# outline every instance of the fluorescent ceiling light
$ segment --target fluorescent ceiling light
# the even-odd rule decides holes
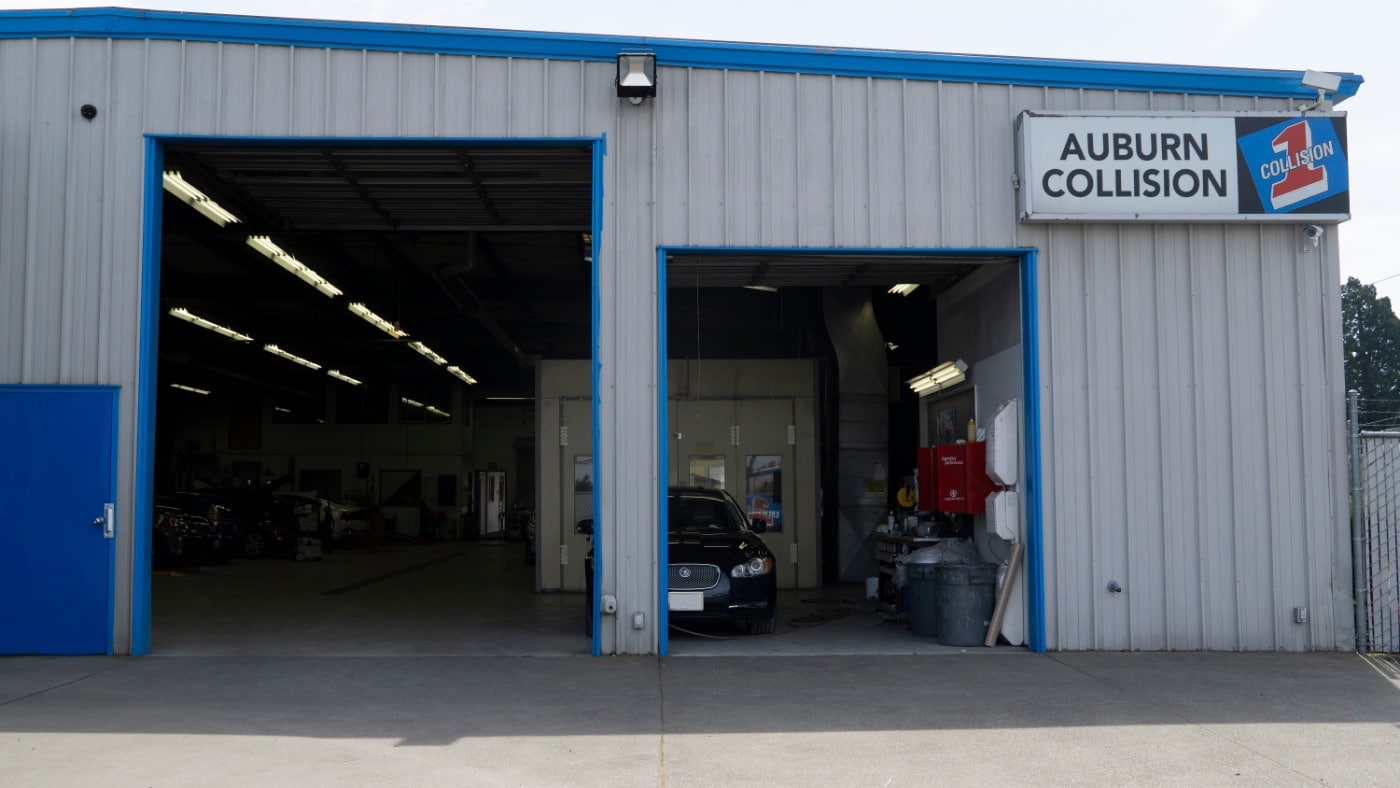
[[[418,341],[407,343],[410,347],[434,363],[440,365],[446,364],[446,359],[434,352],[423,343]]]
[[[279,247],[266,236],[249,236],[246,243],[277,264],[327,296],[334,297],[344,293],[309,267]]]
[[[888,293],[896,295],[907,296],[920,286],[918,284],[896,284],[889,289]]]
[[[339,370],[332,369],[328,371],[328,375],[334,378],[349,384],[357,386],[364,385],[361,381],[340,372]]]
[[[774,293],[778,292],[778,288],[764,285],[744,285],[743,288],[757,291]]]
[[[533,401],[535,397],[529,396],[488,396],[483,398],[484,401]]]
[[[221,227],[240,222],[238,218],[223,208],[219,204],[182,178],[178,171],[164,171],[163,176],[164,189]]]
[[[906,382],[914,392],[921,395],[930,394],[964,381],[967,365],[959,359],[954,361],[946,362]]]
[[[448,372],[459,378],[469,385],[476,384],[478,381],[464,371],[459,367],[454,365],[446,368]]]
[[[170,387],[183,391],[208,396],[211,392],[208,390],[186,385],[177,383],[171,383]]]
[[[381,317],[369,309],[362,303],[357,302],[347,305],[350,311],[396,339],[408,336],[407,332],[403,331],[394,324]]]
[[[274,406],[274,411],[281,413],[291,414],[291,410],[287,408],[280,406]]]
[[[252,337],[220,325],[191,313],[188,309],[181,307],[176,307],[169,310],[170,315],[234,340],[244,342],[252,341]]]
[[[266,351],[285,359],[309,368],[315,370],[321,370],[321,365],[303,358],[282,350],[276,344],[267,344],[264,348]]]
[[[414,407],[422,409],[433,414],[451,419],[451,414],[434,406],[428,405],[413,399],[405,397],[401,397],[401,402]]]

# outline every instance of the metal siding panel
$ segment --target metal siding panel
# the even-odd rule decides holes
[[[469,137],[475,109],[472,92],[468,88],[472,84],[475,59],[466,57],[442,56],[436,60],[435,73],[436,91],[435,134],[447,137]]]
[[[1133,650],[1159,650],[1165,648],[1164,535],[1162,517],[1162,436],[1158,405],[1160,393],[1159,359],[1156,347],[1160,320],[1156,310],[1156,271],[1159,263],[1154,254],[1153,227],[1142,225],[1122,227],[1119,234],[1121,279],[1120,300],[1124,378],[1122,406],[1124,413],[1125,497],[1123,526],[1128,581],[1123,595],[1128,611],[1128,642]]]
[[[106,99],[107,83],[107,42],[100,40],[75,41],[73,55],[73,86],[70,95],[68,157],[70,164],[64,189],[64,235],[62,325],[61,333],[63,368],[59,374],[62,383],[98,383],[98,347],[102,333],[100,324],[102,289],[101,251],[103,246],[103,186],[106,174],[105,150],[109,103]],[[98,115],[91,122],[82,118],[74,106],[89,102],[98,108]]]
[[[1196,650],[1203,647],[1199,612],[1201,607],[1200,548],[1193,504],[1200,496],[1193,448],[1198,437],[1194,409],[1196,384],[1191,357],[1192,326],[1196,319],[1195,298],[1190,277],[1188,231],[1185,227],[1158,226],[1154,228],[1156,267],[1154,288],[1159,385],[1155,405],[1161,443],[1162,483],[1158,524],[1162,531],[1164,633],[1163,647],[1170,650]]]
[[[1233,442],[1231,404],[1223,385],[1230,373],[1229,320],[1234,301],[1227,284],[1225,231],[1221,226],[1192,227],[1191,270],[1199,307],[1192,340],[1196,386],[1196,462],[1202,483],[1194,519],[1200,536],[1202,573],[1202,607],[1199,614],[1204,627],[1204,647],[1213,650],[1237,650],[1240,646],[1238,615],[1240,588],[1236,581],[1234,529],[1218,527],[1235,508],[1236,491],[1230,460]]]
[[[874,80],[870,89],[869,141],[870,151],[869,198],[871,221],[871,243],[876,246],[893,247],[908,246],[906,208],[906,156],[904,98],[907,83],[891,80]]]
[[[36,74],[37,42],[20,40],[0,42],[0,73],[6,76],[0,80],[0,106],[14,109],[0,113],[0,215],[4,222],[0,237],[0,335],[6,338],[0,345],[0,384],[25,382],[25,356],[28,301],[30,203],[28,197],[31,167],[35,165],[31,154],[36,129],[28,112],[19,109],[31,107],[38,88]]]
[[[183,48],[179,43],[151,41],[145,43],[144,92],[142,98],[145,115],[144,132],[149,133],[179,133],[181,120],[179,99],[182,84]],[[250,103],[247,114],[251,125],[256,123],[256,104]]]
[[[328,94],[326,98],[328,133],[333,136],[361,136],[367,134],[366,73],[366,53],[334,51],[329,54],[328,77]]]
[[[690,155],[687,202],[689,209],[687,220],[689,243],[725,244],[726,240],[724,231],[725,149],[725,127],[728,119],[725,114],[723,73],[693,70],[689,73],[688,134]]]
[[[941,175],[942,160],[944,155],[939,120],[939,98],[941,87],[940,83],[910,82],[904,86],[904,187],[906,234],[907,243],[915,247],[933,247],[939,245],[943,236],[941,221],[944,192]]]
[[[543,78],[547,86],[546,121],[543,133],[547,136],[570,137],[581,136],[581,101],[583,94],[583,82],[586,71],[586,64],[566,61],[551,61]]]
[[[1128,590],[1133,587],[1128,564],[1128,546],[1124,529],[1127,518],[1126,500],[1125,437],[1129,431],[1123,401],[1125,384],[1121,282],[1117,227],[1090,226],[1086,228],[1086,290],[1084,302],[1088,347],[1088,407],[1094,423],[1089,432],[1090,474],[1091,487],[1088,515],[1094,537],[1092,574],[1087,579],[1095,600],[1097,628],[1093,648],[1121,650],[1131,648],[1129,609],[1123,595],[1104,592],[1108,581],[1115,581]]]
[[[826,77],[799,76],[798,91],[799,96],[797,133],[798,183],[797,202],[799,245],[825,247],[835,246],[834,220],[836,196],[833,187],[834,152],[836,145],[833,127],[834,103],[833,93],[835,79]]]
[[[1228,379],[1219,382],[1228,392],[1232,431],[1231,474],[1237,495],[1231,519],[1220,525],[1235,529],[1237,584],[1241,591],[1238,610],[1241,647],[1244,651],[1262,647],[1258,644],[1275,642],[1274,624],[1271,615],[1273,591],[1272,536],[1269,526],[1277,504],[1269,496],[1267,459],[1259,454],[1269,446],[1266,395],[1264,389],[1266,348],[1263,320],[1266,305],[1263,298],[1262,271],[1263,263],[1257,241],[1227,229],[1226,236],[1229,253],[1226,277],[1231,309],[1227,319],[1229,366]]]
[[[364,71],[361,133],[366,136],[401,136],[401,120],[400,116],[402,96],[400,72],[403,55],[399,53],[366,52],[361,55],[364,60]]]
[[[833,81],[833,181],[826,187],[832,189],[834,198],[833,233],[835,246],[863,247],[870,245],[870,81],[840,78]]]
[[[726,245],[751,246],[761,243],[762,235],[760,216],[762,185],[765,174],[760,142],[760,130],[764,120],[764,108],[760,100],[760,73],[742,72],[726,72],[723,80],[724,92],[724,189],[723,205]]]
[[[240,45],[223,45],[220,50],[220,70],[218,82],[220,116],[217,123],[218,133],[237,136],[250,136],[256,133],[257,116],[256,93],[255,85],[257,52],[255,47]]]
[[[694,158],[690,155],[692,144],[690,137],[691,77],[689,69],[667,71],[666,96],[655,99],[656,157],[654,208],[658,243],[683,244],[689,242],[691,179]]]
[[[760,104],[763,108],[763,122],[759,131],[763,169],[761,182],[759,244],[772,246],[796,246],[799,242],[797,206],[798,182],[797,126],[798,116],[797,76],[770,73],[762,75]]]
[[[24,362],[20,380],[27,383],[62,383],[63,360],[61,341],[67,316],[63,311],[65,236],[65,189],[71,165],[68,155],[70,120],[75,114],[71,96],[72,82],[72,42],[68,40],[40,41],[36,50],[35,72],[44,76],[45,86],[34,92],[30,106],[32,114],[31,164],[25,197],[30,207],[27,219],[25,260],[29,270],[25,280],[25,301],[31,308],[25,311],[25,325],[19,340],[23,343]]]
[[[1010,87],[981,85],[977,93],[977,157],[976,168],[979,184],[976,203],[979,213],[979,245],[999,247],[1015,245],[1018,199],[1012,182],[1015,176],[1015,136],[1014,123],[1018,108],[1012,103],[1014,91]]]
[[[431,137],[437,133],[436,114],[436,58],[431,55],[403,55],[398,65],[397,110],[399,116],[398,135],[406,137]]]
[[[221,67],[222,45],[198,42],[186,42],[183,48],[179,70],[182,80],[179,102],[181,133],[207,133],[218,129],[220,92],[218,88]]]
[[[965,120],[975,116],[976,108],[973,86],[969,85],[944,83],[941,87],[939,114],[939,134],[941,145],[940,190],[945,197],[941,204],[942,245],[956,247],[969,247],[977,245],[978,210],[975,198],[978,188],[975,157],[977,130]]]
[[[510,133],[509,112],[501,111],[509,105],[509,62],[503,59],[491,58],[476,58],[472,86],[472,99],[474,107],[471,137],[504,137]]]
[[[509,135],[539,137],[546,133],[550,98],[546,84],[547,62],[527,59],[510,60],[510,120]]]
[[[257,47],[254,81],[254,96],[255,132],[260,135],[279,136],[288,134],[296,110],[293,106],[292,89],[293,72],[292,51],[286,47]]]
[[[301,49],[293,51],[290,67],[291,71],[291,81],[288,87],[290,93],[292,118],[290,133],[296,136],[317,136],[327,134],[329,129],[328,104],[330,69],[327,52],[323,50]]]

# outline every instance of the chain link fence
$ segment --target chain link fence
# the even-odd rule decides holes
[[[1358,651],[1394,654],[1400,653],[1400,431],[1367,431],[1359,418],[1359,394],[1353,391],[1351,395],[1351,446],[1353,562],[1361,570],[1355,573],[1354,592],[1357,603]]]

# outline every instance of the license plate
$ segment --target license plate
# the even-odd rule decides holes
[[[668,599],[669,609],[675,611],[704,611],[704,597],[703,592],[696,592],[668,592]]]

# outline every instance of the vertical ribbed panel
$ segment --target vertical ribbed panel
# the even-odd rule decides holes
[[[387,137],[607,137],[599,280],[599,518],[614,522],[604,583],[627,606],[656,618],[656,508],[657,246],[1036,247],[1038,256],[1047,642],[1051,649],[1335,649],[1350,639],[1340,424],[1342,396],[1336,233],[1317,252],[1301,252],[1291,226],[1019,225],[1015,217],[1013,123],[1023,109],[1243,110],[1284,108],[1246,98],[1162,95],[662,67],[660,96],[639,107],[615,99],[611,64],[162,41],[0,41],[0,221],[0,381],[27,383],[101,383],[122,385],[121,457],[134,458],[143,134]],[[604,651],[655,651],[658,636],[650,627],[603,632]],[[122,518],[130,518],[135,472],[122,462]],[[82,102],[100,107],[92,124],[75,113]],[[1291,622],[1294,606],[1312,611],[1307,626]],[[119,595],[119,633],[128,618]]]

